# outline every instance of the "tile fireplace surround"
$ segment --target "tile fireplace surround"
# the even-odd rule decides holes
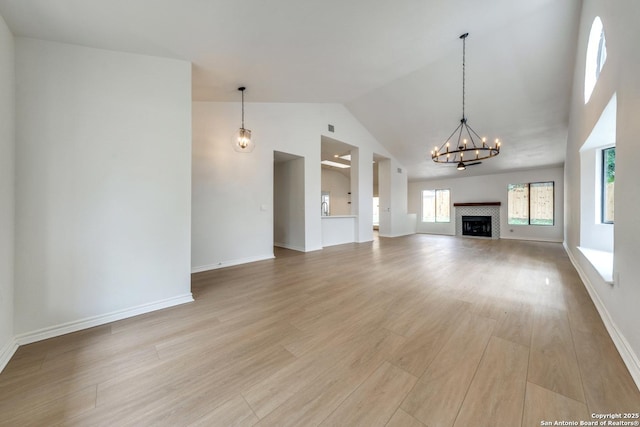
[[[491,216],[492,220],[491,228],[492,230],[492,234],[491,239],[500,239],[500,202],[477,202],[475,203],[454,203],[455,213],[456,236],[462,236],[462,216]],[[488,237],[473,237],[476,238],[490,238]],[[472,237],[470,236],[463,236],[465,237]]]

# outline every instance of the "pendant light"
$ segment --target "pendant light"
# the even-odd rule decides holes
[[[233,146],[235,151],[240,152],[250,152],[254,150],[255,145],[252,139],[251,130],[245,128],[244,121],[244,92],[247,88],[243,86],[238,88],[242,95],[242,121],[241,126],[234,134],[232,141]]]

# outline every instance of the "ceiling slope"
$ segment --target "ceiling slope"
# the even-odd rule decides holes
[[[475,1],[471,0],[397,0],[393,2],[362,0],[326,0],[321,3],[295,0],[120,0],[102,1],[70,0],[0,0],[0,12],[15,35],[106,49],[187,60],[193,63],[193,100],[237,101],[237,86],[247,85],[247,102],[335,102],[345,104],[382,144],[407,167],[411,180],[456,173],[455,169],[433,164],[426,155],[433,146],[441,144],[458,123],[461,113],[461,45],[457,35],[467,31],[467,114],[470,124],[481,134],[500,137],[504,142],[502,155],[463,173],[468,174],[563,164],[580,0],[529,0],[521,3],[510,0]]]

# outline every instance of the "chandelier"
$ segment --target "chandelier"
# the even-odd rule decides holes
[[[493,144],[487,142],[486,138],[480,136],[469,126],[465,113],[465,69],[466,39],[469,33],[465,33],[459,37],[463,42],[462,69],[462,117],[458,126],[445,141],[440,147],[435,147],[431,154],[432,160],[437,163],[452,164],[456,164],[458,170],[465,170],[467,166],[471,166],[480,164],[482,160],[497,156],[500,152],[500,140],[496,138]]]

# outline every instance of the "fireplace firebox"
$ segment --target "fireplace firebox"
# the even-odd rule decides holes
[[[492,233],[491,228],[492,220],[491,216],[462,216],[462,235],[470,236],[485,237],[492,237]]]

